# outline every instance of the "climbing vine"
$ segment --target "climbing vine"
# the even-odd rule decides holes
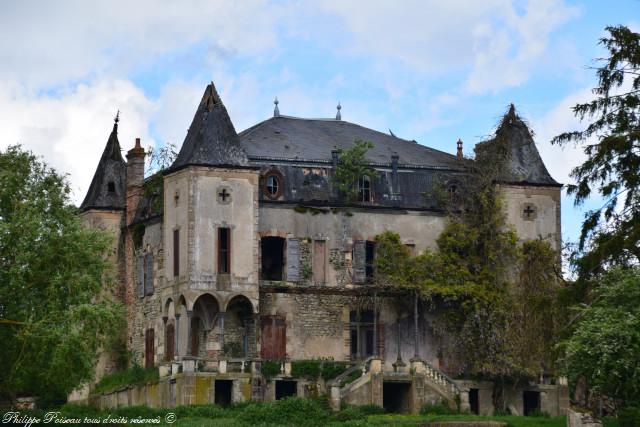
[[[477,146],[475,160],[466,160],[467,173],[454,195],[438,187],[433,193],[449,217],[447,225],[437,240],[438,251],[427,250],[413,258],[397,234],[389,231],[377,236],[376,263],[379,284],[406,289],[428,303],[422,306],[443,308],[434,325],[434,332],[440,337],[443,358],[456,362],[449,368],[456,374],[474,375],[503,382],[537,378],[543,372],[549,373],[553,368],[553,351],[558,313],[556,301],[558,286],[556,271],[558,259],[549,242],[541,240],[519,242],[517,234],[507,223],[498,176],[503,169],[506,150],[506,138],[502,129],[506,120],[513,120],[515,113],[512,109],[499,125],[493,139]]]

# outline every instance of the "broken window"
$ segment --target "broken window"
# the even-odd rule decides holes
[[[109,181],[107,185],[107,189],[109,193],[114,193],[115,191],[115,183],[113,181]]]
[[[372,310],[366,310],[362,311],[350,311],[350,355],[353,360],[363,359],[373,355],[375,347],[379,345],[379,340],[374,340],[374,314]],[[378,335],[380,335],[380,328],[378,328]]]
[[[228,228],[222,227],[218,229],[218,274],[226,274],[230,273],[230,262],[231,230]]]
[[[274,280],[279,281],[283,280],[284,249],[285,243],[285,239],[280,237],[263,237],[261,240],[261,265],[262,263],[261,276],[262,280]]]
[[[371,179],[369,176],[363,175],[365,176],[360,177],[358,181],[358,201],[363,202],[372,202]]]
[[[300,280],[299,255],[299,239],[289,239],[287,243],[287,281],[296,282]]]
[[[263,185],[263,193],[267,198],[272,199],[278,199],[282,195],[283,191],[283,177],[279,171],[275,170],[271,170],[264,176]]]

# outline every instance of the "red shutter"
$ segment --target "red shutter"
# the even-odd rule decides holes
[[[286,356],[286,327],[284,318],[279,316],[263,316],[261,322],[261,357],[266,360],[283,360]]]

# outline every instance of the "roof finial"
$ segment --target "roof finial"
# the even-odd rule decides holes
[[[114,131],[118,131],[117,130],[118,123],[120,119],[119,118],[119,110],[118,108],[117,113],[114,119]]]
[[[279,117],[280,115],[279,109],[278,106],[279,102],[277,96],[276,96],[273,102],[275,106],[274,109],[274,117]]]
[[[342,109],[340,102],[338,102],[337,107],[336,120],[341,120],[341,107]]]

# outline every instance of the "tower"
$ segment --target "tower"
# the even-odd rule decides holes
[[[200,347],[191,332],[200,328],[218,328],[218,339],[206,344],[206,351],[214,352],[223,350],[225,329],[225,314],[231,305],[241,300],[248,313],[258,313],[258,197],[259,173],[257,168],[248,166],[249,162],[225,107],[212,82],[207,86],[176,160],[164,174],[164,216],[163,221],[165,253],[165,271],[166,283],[178,292],[171,295],[174,306],[177,339],[176,346],[178,356],[190,355]],[[211,325],[209,320],[217,318],[217,325]]]

